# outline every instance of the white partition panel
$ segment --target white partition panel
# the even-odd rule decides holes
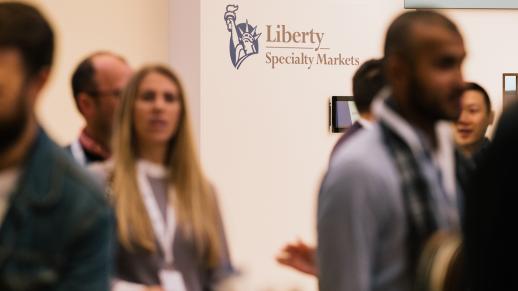
[[[514,0],[405,0],[405,7],[408,8],[494,8],[498,9],[507,8],[511,8],[515,9],[518,8],[518,1]]]
[[[328,162],[330,151],[338,136],[328,132],[328,98],[333,95],[352,95],[351,78],[360,63],[368,59],[381,56],[383,39],[386,27],[394,15],[403,9],[402,2],[351,0],[347,1],[327,0],[316,1],[302,0],[283,0],[244,1],[213,0],[201,2],[201,146],[202,159],[209,175],[215,182],[220,194],[232,252],[237,266],[244,270],[244,278],[250,283],[244,290],[317,290],[316,279],[287,269],[277,264],[274,259],[283,244],[300,237],[311,244],[315,243],[316,198],[320,181]]]

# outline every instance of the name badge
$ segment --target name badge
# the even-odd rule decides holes
[[[187,290],[184,283],[183,277],[180,272],[172,270],[161,270],[159,274],[160,279],[161,283],[161,287],[166,291],[187,291]]]

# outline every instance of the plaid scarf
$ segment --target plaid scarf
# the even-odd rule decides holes
[[[423,247],[427,240],[438,228],[438,224],[433,214],[431,199],[431,195],[428,183],[421,173],[418,163],[409,145],[386,124],[380,120],[383,138],[399,173],[405,210],[408,223],[408,258],[409,268],[414,275],[416,271],[419,258]]]

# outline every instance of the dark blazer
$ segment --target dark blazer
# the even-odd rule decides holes
[[[503,113],[491,144],[478,165],[466,198],[465,243],[466,255],[467,281],[472,291],[518,290],[518,280],[516,280],[516,263],[518,259],[518,241],[516,237],[518,193],[517,189],[518,141],[518,104],[514,104]]]
[[[50,140],[44,132],[40,131],[22,167],[22,172],[18,183],[10,198],[8,211],[0,229],[0,290],[48,290],[101,291],[108,290],[112,256],[112,237],[113,217],[102,193],[85,173],[66,153]]]
[[[487,137],[484,137],[484,139],[482,143],[476,152],[473,154],[472,159],[475,165],[477,165],[481,163],[488,150],[490,146],[491,142]]]
[[[102,162],[106,159],[90,152],[86,150],[81,146],[81,150],[82,150],[85,156],[86,161],[86,165],[97,162]],[[72,148],[71,144],[68,145],[64,147],[64,148],[67,153],[72,157],[75,159],[72,152]]]

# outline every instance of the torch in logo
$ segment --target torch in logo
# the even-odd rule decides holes
[[[229,45],[230,57],[235,68],[238,69],[244,60],[248,57],[254,54],[258,54],[259,49],[258,39],[262,33],[257,34],[257,26],[253,27],[248,23],[247,19],[245,23],[236,24],[236,12],[239,8],[238,5],[227,5],[225,15],[224,13],[224,18],[227,25],[227,29],[230,33],[230,43]]]

